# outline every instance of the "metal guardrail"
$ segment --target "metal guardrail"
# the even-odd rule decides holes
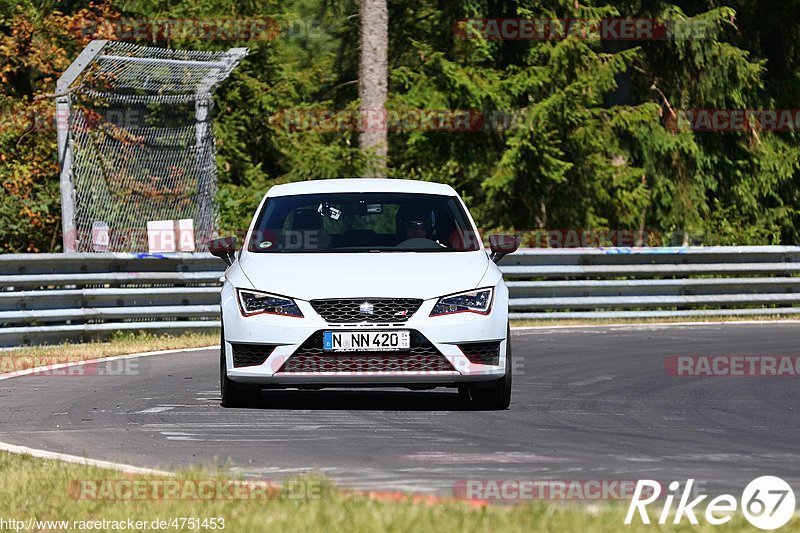
[[[510,316],[514,319],[564,319],[778,315],[800,314],[800,265],[800,247],[754,246],[740,247],[549,249],[524,249],[503,259],[501,266],[511,291]],[[22,254],[0,256],[0,347],[94,337],[121,330],[178,331],[219,328],[218,293],[224,264],[208,254],[173,254],[166,256],[123,254]]]
[[[219,328],[219,295],[220,279],[224,272],[224,263],[209,254],[172,254],[168,256],[153,256],[146,254],[86,254],[20,254],[0,256],[0,347],[57,342],[107,336],[119,331],[132,330],[147,330],[155,333]]]
[[[512,319],[553,319],[624,318],[783,315],[800,313],[800,282],[800,246],[745,246],[741,247],[544,249],[522,250],[502,260],[501,266],[511,291],[510,309]]]

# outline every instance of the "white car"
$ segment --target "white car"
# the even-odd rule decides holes
[[[512,374],[508,314],[508,291],[496,262],[519,247],[517,238],[491,236],[491,256],[485,249],[468,210],[454,189],[445,184],[395,179],[334,179],[274,185],[265,196],[248,231],[245,244],[237,253],[235,238],[218,239],[209,243],[209,250],[228,264],[222,293],[221,393],[223,406],[243,406],[262,388],[403,387],[414,389],[453,387],[480,408],[505,409],[510,404]]]

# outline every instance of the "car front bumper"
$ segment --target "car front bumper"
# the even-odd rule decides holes
[[[228,376],[232,381],[269,386],[455,386],[464,383],[495,380],[504,377],[506,370],[508,291],[503,283],[495,288],[495,300],[490,314],[461,313],[435,317],[428,316],[438,299],[425,300],[413,316],[400,325],[372,324],[330,324],[317,314],[308,301],[296,300],[305,318],[299,318],[270,315],[242,316],[239,310],[234,287],[227,282],[222,293],[223,320],[225,335],[224,345]],[[425,353],[438,352],[446,362],[447,370],[427,370],[424,365],[398,370],[391,365],[381,364],[381,370],[374,370],[369,366],[360,366],[358,371],[333,370],[311,365],[302,366],[302,371],[287,371],[286,362],[295,355],[303,354],[311,339],[322,331],[387,331],[409,330],[433,349]],[[471,361],[458,345],[494,342],[499,343],[497,364],[482,364]],[[251,366],[234,366],[233,351],[235,344],[253,347],[270,346],[271,352],[263,363]],[[377,352],[370,356],[401,362],[406,352]],[[324,354],[328,361],[337,355]]]

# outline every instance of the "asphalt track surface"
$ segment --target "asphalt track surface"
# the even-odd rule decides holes
[[[515,375],[512,404],[508,411],[474,411],[449,388],[432,391],[376,390],[268,391],[253,408],[224,409],[219,406],[217,351],[205,350],[128,360],[101,364],[84,376],[37,375],[0,381],[0,442],[144,467],[172,469],[197,464],[218,466],[248,477],[274,479],[309,471],[322,472],[344,487],[449,494],[458,480],[633,480],[643,478],[664,481],[694,479],[705,487],[739,493],[749,480],[762,475],[779,475],[794,485],[800,476],[800,378],[689,378],[668,375],[664,359],[673,355],[799,355],[800,324],[723,325],[691,326],[637,326],[522,330],[513,332]]]

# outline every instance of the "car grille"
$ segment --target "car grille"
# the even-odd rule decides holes
[[[476,364],[492,365],[497,366],[499,363],[500,341],[495,341],[491,342],[473,343],[459,344],[458,346],[471,363]]]
[[[284,364],[278,372],[285,373],[312,372],[321,373],[354,372],[439,372],[456,370],[451,363],[421,334],[415,331],[411,332],[411,350],[400,352],[324,352],[322,348],[323,331],[318,331],[306,340]]]
[[[264,363],[274,350],[276,346],[272,345],[242,344],[232,344],[233,352],[233,361],[234,367],[241,367],[258,366]]]
[[[407,321],[419,308],[424,300],[418,299],[407,299],[397,298],[395,299],[336,299],[314,300],[310,302],[315,311],[329,323],[358,323],[362,322],[379,323],[398,323]],[[362,312],[361,306],[366,303],[372,304],[372,314]]]

